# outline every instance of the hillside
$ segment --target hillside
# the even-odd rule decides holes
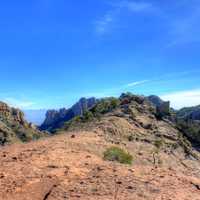
[[[0,102],[0,145],[10,144],[12,143],[21,142],[25,142],[40,138],[40,137],[44,135],[44,134],[37,129],[37,127],[32,124],[27,122],[24,118],[24,116],[23,112],[18,109],[13,108],[9,107],[6,103]]]
[[[107,136],[101,131],[97,132],[62,132],[61,135],[42,140],[21,145],[19,144],[1,148],[0,151],[0,199],[5,200],[63,200],[67,199],[74,200],[106,200],[111,199],[130,200],[134,199],[141,200],[165,200],[174,199],[172,200],[200,199],[200,179],[199,162],[186,156],[180,146],[173,154],[162,147],[157,154],[155,154],[156,163],[154,163],[154,152],[156,147],[154,144],[143,140],[133,141],[123,140],[123,142],[113,144],[113,141],[108,141]],[[126,165],[115,162],[104,160],[103,155],[106,149],[114,145],[126,150],[133,156],[133,164]],[[116,137],[113,137],[114,142]]]

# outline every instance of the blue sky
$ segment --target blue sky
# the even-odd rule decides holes
[[[148,0],[76,0],[17,0],[0,1],[0,68],[1,72],[0,99],[10,104],[24,109],[57,108],[70,105],[83,96],[94,96],[98,97],[109,96],[117,96],[122,92],[129,91],[143,95],[155,94],[172,101],[172,105],[177,108],[185,106],[200,104],[200,62],[199,58],[200,46],[200,28],[199,24],[200,14],[200,0],[170,0],[166,1]]]

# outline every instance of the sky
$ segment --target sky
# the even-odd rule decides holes
[[[70,106],[81,97],[92,97],[118,96],[123,92],[129,91],[138,94],[148,95],[153,94],[159,95],[165,100],[171,100],[173,108],[178,108],[200,104],[200,61],[199,57],[200,47],[200,28],[199,24],[200,14],[200,0],[170,0],[166,1],[150,0],[44,0],[8,0],[0,2],[0,72],[1,76],[0,93],[0,100],[22,109],[44,109],[66,107]]]

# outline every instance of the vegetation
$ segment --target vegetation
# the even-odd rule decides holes
[[[160,158],[159,153],[162,148],[163,147],[165,142],[163,138],[159,138],[161,139],[157,139],[154,143],[155,147],[152,153],[153,158],[153,162],[155,166],[157,162],[158,165],[159,164],[163,163],[162,162]]]
[[[104,159],[110,161],[116,161],[123,164],[132,164],[133,158],[133,156],[124,150],[118,147],[111,147],[107,149],[104,153]]]
[[[91,112],[96,116],[103,114],[104,114],[111,111],[116,108],[118,108],[116,107],[120,104],[120,100],[116,98],[112,97],[108,98],[105,98],[100,100],[92,110],[91,108]]]
[[[131,142],[135,140],[135,138],[132,134],[128,136],[128,141]]]
[[[102,115],[111,111],[117,108],[118,105],[120,105],[120,100],[116,98],[112,97],[109,98],[104,98],[98,101],[98,103],[91,109],[84,112],[83,115],[74,117],[74,118],[69,121],[65,122],[64,125],[64,129],[66,130],[73,125],[76,125],[78,123],[84,123],[89,122],[95,119],[99,121]]]
[[[159,139],[154,142],[155,147],[159,150],[161,149],[164,144],[164,142],[163,138],[161,139]]]

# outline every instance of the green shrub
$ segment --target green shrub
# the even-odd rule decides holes
[[[157,149],[161,149],[164,144],[164,140],[163,139],[159,139],[155,141],[154,144],[155,145]]]
[[[88,111],[84,112],[82,119],[84,123],[85,122],[92,120],[94,116],[93,116],[92,112]]]
[[[120,103],[118,99],[116,98],[111,98],[110,101],[110,107],[111,109],[115,109],[119,104]]]
[[[95,116],[100,114],[104,114],[111,111],[117,107],[120,103],[120,102],[117,98],[111,97],[109,98],[105,98],[100,100],[97,104],[91,111]]]
[[[104,159],[110,161],[116,161],[123,164],[132,164],[133,159],[132,155],[129,154],[129,153],[122,149],[118,147],[111,147],[107,149],[104,153]]]
[[[128,141],[131,142],[135,140],[135,137],[133,135],[129,135],[128,137]]]

